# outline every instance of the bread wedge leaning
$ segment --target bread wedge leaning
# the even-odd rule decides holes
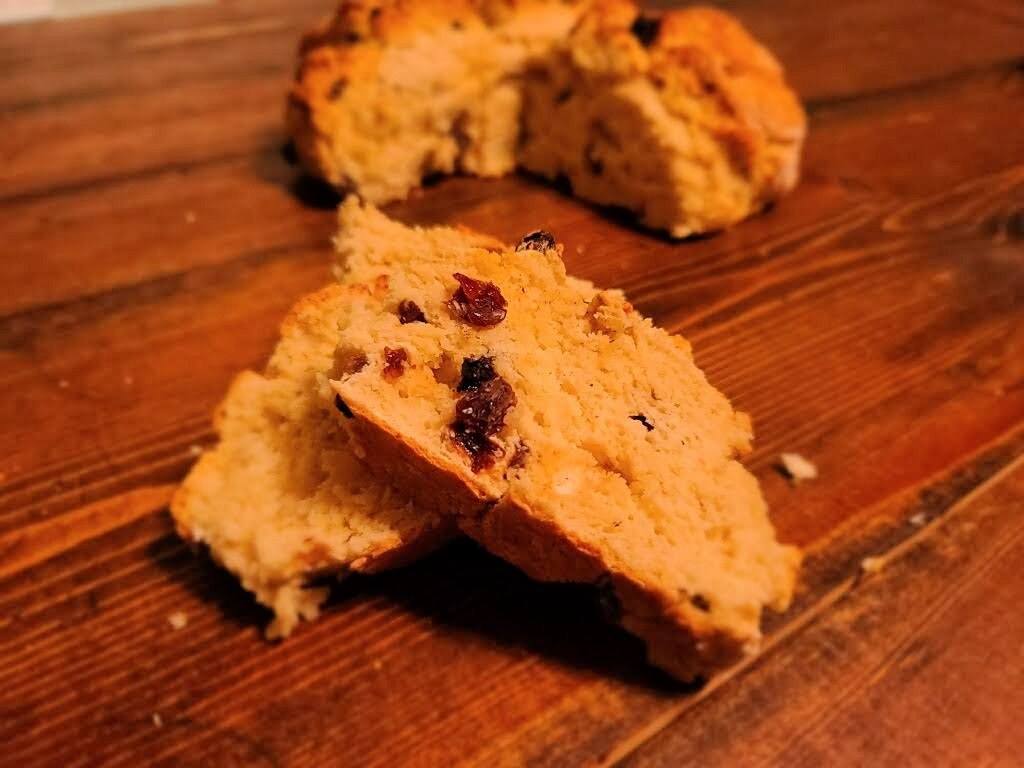
[[[276,614],[266,633],[272,638],[287,636],[301,619],[313,619],[330,589],[319,582],[326,576],[339,577],[351,572],[372,572],[399,565],[426,553],[450,538],[454,531],[449,516],[421,510],[391,484],[377,479],[355,455],[327,379],[341,374],[353,361],[336,358],[336,317],[362,288],[332,285],[300,301],[282,324],[281,337],[264,373],[241,372],[214,416],[219,442],[196,463],[172,499],[171,512],[180,534],[188,541],[207,546],[213,558],[238,577],[244,587]]]
[[[352,417],[343,422],[372,470],[397,484],[424,510],[455,516],[462,531],[538,580],[594,583],[601,591],[624,627],[645,640],[651,662],[683,680],[705,675],[758,648],[762,609],[784,610],[790,601],[800,558],[798,550],[778,543],[756,480],[736,459],[751,445],[750,424],[695,366],[687,341],[656,328],[615,291],[599,291],[566,275],[559,247],[548,233],[531,233],[516,247],[434,248],[422,231],[406,229],[401,249],[388,252],[365,245],[397,225],[351,199],[344,204],[339,245],[342,278],[365,286],[335,316],[339,358],[360,360],[330,383]]]

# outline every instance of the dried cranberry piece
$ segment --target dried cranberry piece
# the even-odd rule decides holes
[[[641,14],[637,16],[630,29],[630,31],[644,47],[649,47],[653,42],[657,36],[661,25],[661,18],[645,16]]]
[[[487,355],[475,358],[465,358],[462,363],[461,372],[461,379],[457,387],[457,391],[461,392],[478,389],[483,384],[495,378],[497,374],[493,368],[494,358]]]
[[[492,283],[479,281],[460,273],[454,273],[453,277],[459,282],[460,286],[453,294],[447,305],[454,316],[476,326],[486,327],[498,324],[505,318],[507,303],[497,286]]]
[[[456,432],[453,427],[452,440],[470,457],[472,472],[477,473],[494,465],[497,449],[492,440],[485,436],[475,432]]]
[[[382,371],[382,375],[387,378],[396,378],[402,375],[405,369],[405,365],[408,360],[408,352],[403,348],[392,349],[388,347],[384,347],[384,357],[385,365]]]
[[[416,303],[410,300],[403,300],[398,307],[399,320],[401,325],[417,322],[427,323],[424,313]]]
[[[654,426],[649,422],[644,414],[637,414],[629,416],[630,419],[640,422],[646,429],[649,432],[654,430]]]
[[[515,251],[519,252],[528,250],[543,251],[549,250],[554,248],[556,244],[555,238],[549,232],[542,230],[537,230],[525,236],[517,246]]]
[[[503,428],[506,414],[517,402],[516,394],[509,384],[498,375],[474,389],[466,392],[457,402],[455,410],[455,419],[449,428],[452,440],[471,458],[473,472],[478,472],[493,465],[496,455],[501,447],[490,438]]]

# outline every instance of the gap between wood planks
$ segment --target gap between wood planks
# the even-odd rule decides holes
[[[840,601],[855,594],[858,586],[871,577],[863,566],[831,588],[813,604],[766,638],[761,652],[714,678],[697,693],[670,706],[615,747],[597,765],[601,768],[610,768],[620,763],[670,726],[685,713],[714,696],[732,681],[743,676],[747,670],[766,661],[776,649],[824,616],[829,609]],[[955,517],[962,514],[976,501],[1015,473],[1024,469],[1024,424],[999,440],[1000,445],[993,449],[991,444],[978,453],[961,471],[970,474],[972,467],[987,465],[993,452],[1004,452],[1009,448],[1011,459],[940,512],[929,518],[925,525],[902,538],[889,548],[873,556],[879,571],[934,536]],[[824,557],[826,552],[835,545],[841,534],[868,516],[869,509],[835,529],[831,535],[808,553]],[[915,491],[920,495],[936,487],[933,476]],[[859,560],[866,551],[859,547],[855,558]],[[875,507],[888,505],[891,499],[880,501]],[[914,510],[912,506],[903,516],[909,518]],[[910,489],[900,496],[916,493]]]

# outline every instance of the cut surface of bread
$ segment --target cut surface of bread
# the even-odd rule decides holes
[[[547,178],[565,178],[580,198],[633,211],[641,223],[676,237],[724,228],[754,213],[795,185],[806,120],[775,59],[728,14],[701,7],[645,17],[630,0],[563,2],[559,0],[378,0],[369,3],[341,2],[336,14],[305,36],[286,119],[303,165],[310,171],[374,204],[404,197],[428,175],[457,172],[486,176],[502,175],[519,166]]]
[[[335,15],[307,34],[303,41],[298,72],[288,101],[287,122],[303,165],[336,186],[358,192],[364,199],[377,203],[403,198],[429,174],[463,172],[488,177],[504,175],[514,169],[522,99],[519,77],[529,59],[544,53],[555,40],[566,36],[578,15],[574,4],[541,0],[522,2],[454,0],[383,0],[376,2],[341,2]]]
[[[461,528],[487,548],[539,580],[588,582],[600,586],[623,626],[646,640],[650,661],[683,680],[707,673],[758,647],[762,608],[784,609],[790,600],[800,557],[796,549],[778,544],[755,478],[735,458],[749,449],[750,425],[706,379],[693,362],[688,343],[653,326],[614,291],[601,291],[566,275],[559,248],[547,233],[530,234],[515,250],[491,245],[456,249],[432,247],[423,232],[403,228],[350,198],[343,206],[339,245],[342,279],[369,286],[338,310],[336,356],[363,362],[332,380],[332,387],[355,417],[344,422],[372,467],[393,479],[423,507],[456,515]],[[406,230],[398,251],[371,250],[364,241],[394,226]]]
[[[300,301],[282,325],[281,338],[263,375],[248,370],[237,376],[214,418],[219,444],[200,458],[175,495],[170,508],[180,534],[188,540],[206,545],[214,558],[239,578],[243,586],[276,615],[267,636],[287,636],[300,619],[313,619],[329,588],[314,585],[321,577],[354,571],[371,572],[398,565],[425,553],[447,540],[454,531],[447,517],[419,510],[389,484],[375,478],[353,452],[327,379],[352,361],[336,360],[335,317],[356,289],[333,285]]]

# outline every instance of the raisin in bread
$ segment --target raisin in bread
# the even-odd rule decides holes
[[[438,546],[454,532],[449,519],[415,509],[407,497],[372,476],[352,450],[327,380],[359,362],[335,357],[334,317],[359,289],[333,285],[302,300],[283,323],[280,340],[263,375],[248,370],[237,377],[214,417],[220,443],[200,458],[175,495],[170,508],[182,537],[208,546],[212,556],[238,577],[244,587],[276,614],[267,634],[272,637],[287,636],[301,618],[313,619],[328,590],[311,584],[326,575],[341,575],[350,571],[371,572],[401,564]]]
[[[302,162],[309,171],[374,203],[403,198],[428,175],[458,171],[483,176],[499,176],[520,167],[549,178],[567,178],[576,194],[588,201],[633,210],[641,223],[679,237],[726,227],[759,210],[796,184],[806,119],[776,60],[729,15],[705,8],[672,11],[658,17],[644,16],[630,0],[567,2],[556,0],[342,1],[336,14],[304,37],[297,74],[288,99],[287,123]]]
[[[624,627],[645,639],[651,661],[683,680],[707,673],[757,648],[762,607],[784,610],[790,600],[800,557],[796,549],[778,544],[756,481],[735,458],[749,449],[750,425],[695,367],[687,342],[651,325],[616,292],[599,291],[566,275],[559,248],[547,233],[532,233],[516,248],[437,249],[410,230],[399,253],[370,252],[363,244],[367,231],[380,228],[380,213],[347,200],[339,242],[343,279],[375,285],[338,309],[338,355],[366,363],[333,380],[333,387],[354,417],[344,422],[373,468],[398,482],[423,508],[456,515],[461,528],[484,546],[539,580],[589,582],[601,587]]]

